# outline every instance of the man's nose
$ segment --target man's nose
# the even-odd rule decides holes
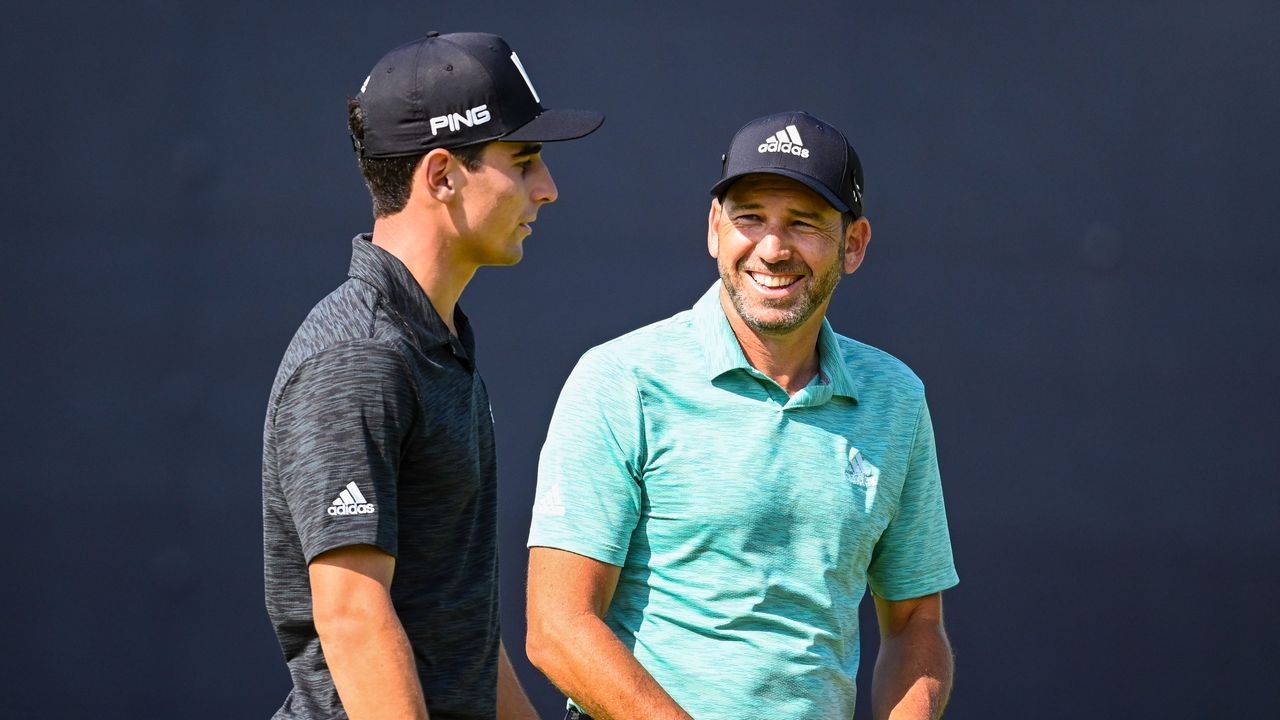
[[[782,229],[774,225],[770,225],[756,244],[756,253],[760,259],[770,263],[784,261],[790,259],[791,253],[790,245]]]
[[[543,161],[540,165],[541,171],[534,186],[533,200],[538,204],[554,202],[558,196],[558,189],[549,169],[549,168]]]

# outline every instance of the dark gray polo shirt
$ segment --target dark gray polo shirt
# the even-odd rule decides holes
[[[263,496],[266,605],[295,686],[274,718],[346,719],[326,664],[313,621],[307,563],[326,550],[362,543],[378,547],[398,559],[390,594],[411,645],[432,720],[494,718],[499,628],[496,535],[496,477],[492,419],[486,390],[474,364],[474,337],[462,311],[456,313],[459,338],[453,337],[406,266],[363,236],[354,238],[349,280],[320,302],[306,318],[285,353],[268,401],[264,433]]]

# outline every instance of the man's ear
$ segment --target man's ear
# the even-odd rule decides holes
[[[714,258],[718,258],[718,233],[716,229],[718,223],[723,209],[719,200],[714,197],[711,202],[708,219],[707,242],[709,254]]]
[[[871,232],[869,221],[864,217],[859,217],[850,223],[845,233],[844,244],[843,270],[845,274],[850,274],[857,270],[864,258],[866,250],[871,238]]]
[[[437,148],[427,153],[414,171],[414,192],[418,191],[440,202],[448,203],[455,196],[463,181],[460,171],[460,163],[445,149]]]

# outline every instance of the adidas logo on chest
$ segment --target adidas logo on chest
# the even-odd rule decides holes
[[[802,140],[795,125],[788,125],[782,130],[771,136],[758,146],[758,153],[779,152],[804,158],[808,158],[810,154],[809,150],[804,147]]]

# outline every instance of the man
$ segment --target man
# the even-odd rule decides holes
[[[293,680],[293,689],[275,718],[535,718],[500,643],[493,428],[487,393],[476,368],[473,333],[457,301],[479,266],[517,264],[540,206],[555,200],[558,191],[540,154],[541,143],[580,137],[593,132],[604,120],[598,113],[544,109],[520,60],[502,38],[484,33],[430,34],[383,56],[349,104],[352,142],[374,203],[373,234],[355,237],[349,279],[312,310],[287,349],[269,398],[265,427],[263,481],[266,603]]]
[[[929,418],[920,381],[893,356],[834,333],[824,317],[838,280],[861,265],[871,234],[862,206],[862,170],[858,157],[838,129],[804,112],[789,112],[756,119],[736,133],[712,194],[707,245],[721,279],[690,309],[587,352],[563,388],[542,453],[532,527],[528,595],[528,656],[572,700],[567,718],[788,718],[849,718],[854,711],[859,648],[858,607],[868,582],[874,594],[882,639],[874,673],[872,706],[876,718],[932,718],[940,714],[949,691],[952,659],[942,624],[940,592],[956,583]]]

